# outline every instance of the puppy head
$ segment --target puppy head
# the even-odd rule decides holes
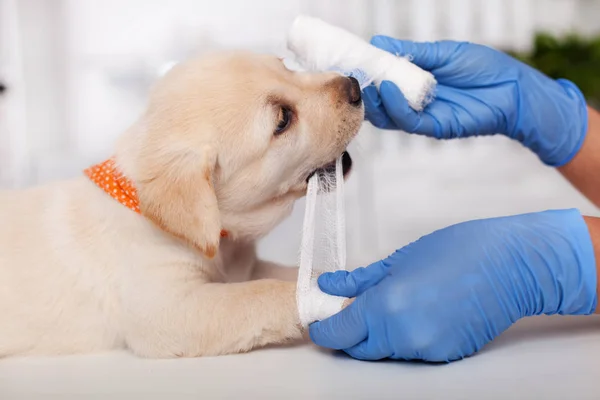
[[[223,229],[235,237],[257,238],[265,234],[291,212],[294,201],[306,193],[307,178],[318,169],[332,164],[345,150],[360,128],[364,114],[357,82],[334,73],[302,73],[289,71],[277,57],[237,52],[216,54],[177,65],[156,85],[144,116],[134,129],[138,133],[128,138],[130,148],[135,148],[128,171],[138,187],[142,213],[167,231],[184,239],[201,250],[209,258],[215,256]],[[350,157],[345,154],[345,174],[350,170]]]

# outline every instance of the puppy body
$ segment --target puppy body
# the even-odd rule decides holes
[[[185,63],[171,71],[155,88],[144,116],[120,138],[115,151],[119,171],[132,180],[139,194],[141,214],[135,213],[108,195],[94,183],[85,177],[20,191],[0,192],[0,356],[35,354],[68,354],[128,347],[138,355],[150,357],[196,356],[234,353],[302,337],[295,301],[296,270],[256,259],[255,242],[291,213],[294,201],[305,193],[307,175],[340,155],[357,132],[364,113],[346,79],[329,74],[298,74],[286,70],[276,58],[243,53],[227,53]]]

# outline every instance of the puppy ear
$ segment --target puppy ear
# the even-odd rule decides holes
[[[141,176],[138,183],[138,194],[142,213],[164,230],[184,240],[201,251],[209,260],[216,255],[219,245],[221,233],[220,215],[213,183],[214,173],[216,165],[216,153],[209,147],[205,147],[198,151],[183,149],[174,152],[167,149],[149,154],[139,171]]]

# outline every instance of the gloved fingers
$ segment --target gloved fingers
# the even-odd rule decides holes
[[[389,116],[398,128],[399,129],[413,134],[419,125],[419,115],[409,107],[408,103],[401,91],[395,84],[389,81],[383,81],[380,85],[379,90],[383,106]]]
[[[359,360],[372,361],[381,360],[387,358],[391,356],[390,352],[386,349],[382,347],[375,342],[367,338],[367,339],[350,348],[344,349],[344,353],[345,352],[352,357]]]
[[[363,101],[365,108],[365,118],[376,127],[382,129],[397,129],[394,123],[387,114],[378,91],[374,85],[369,85],[363,91]]]
[[[443,56],[449,52],[441,50],[442,43],[438,42],[417,42],[405,40],[400,40],[386,36],[380,35],[372,36],[370,43],[374,46],[399,56],[408,57],[413,63],[422,68],[430,71],[442,65],[447,61],[447,57]]]
[[[325,273],[319,276],[318,283],[321,290],[326,293],[332,295],[351,298],[359,296],[366,290],[379,283],[388,274],[388,268],[381,260],[366,267],[358,268],[352,271],[338,271],[331,273]]]
[[[423,112],[419,113],[410,108],[406,100],[400,90],[394,83],[387,81],[383,81],[380,86],[380,94],[382,101],[387,113],[399,129],[409,133],[416,133],[434,137],[441,138],[443,134],[441,123],[432,115],[435,115],[435,110],[441,106],[434,101]]]
[[[364,302],[359,298],[343,310],[329,318],[312,323],[309,327],[309,331],[310,339],[318,346],[339,350],[351,347],[364,340],[367,336],[368,330],[365,316],[363,312]]]

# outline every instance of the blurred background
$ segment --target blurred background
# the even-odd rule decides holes
[[[179,60],[220,48],[241,48],[287,56],[284,37],[295,15],[307,13],[343,27],[367,39],[375,33],[416,40],[452,39],[479,42],[512,53],[553,76],[570,78],[583,88],[591,103],[598,104],[600,93],[600,1],[590,0],[135,0],[0,0],[0,189],[24,187],[79,175],[84,167],[110,156],[115,138],[137,118],[144,105],[147,90],[154,80]],[[464,220],[557,208],[577,207],[594,216],[599,212],[552,169],[545,167],[520,144],[498,137],[440,142],[403,133],[379,131],[366,122],[351,150],[356,166],[347,185],[348,259],[351,267],[369,263],[433,230]],[[292,216],[260,243],[260,253],[268,259],[295,265],[298,253],[304,202],[299,202]]]

